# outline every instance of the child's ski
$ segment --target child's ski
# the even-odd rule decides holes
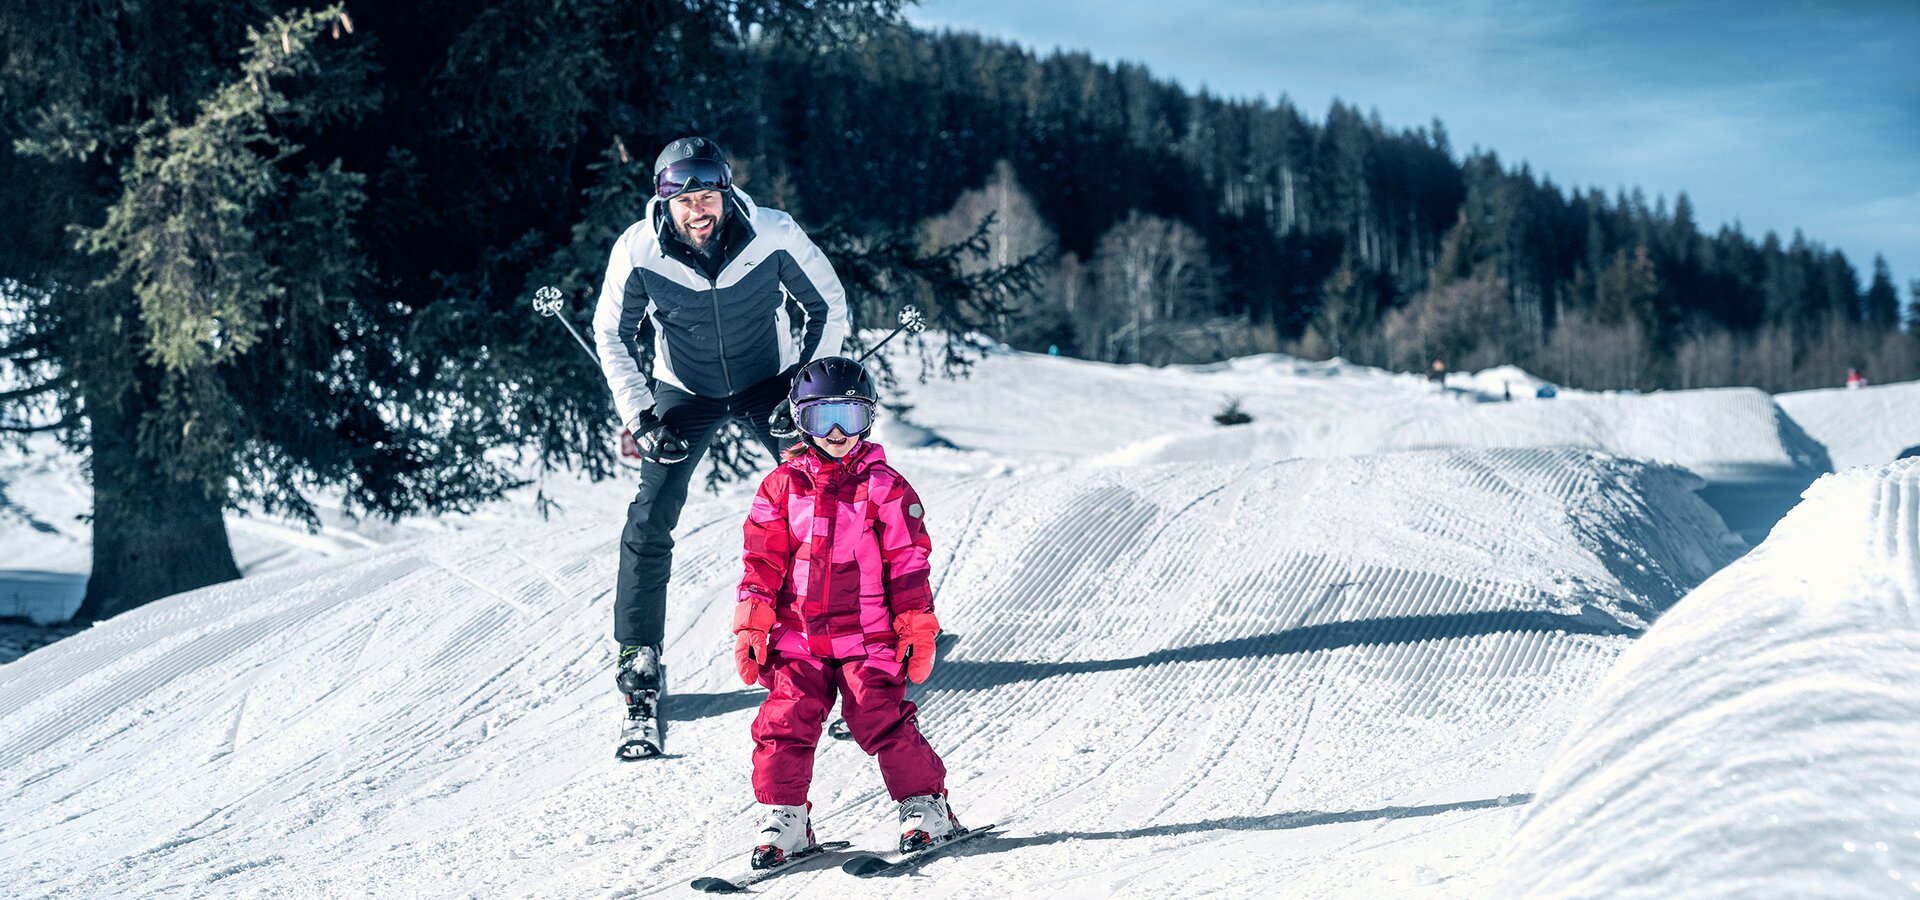
[[[959,832],[926,847],[910,851],[896,850],[884,853],[860,853],[847,860],[841,867],[844,872],[860,877],[870,877],[900,870],[972,838],[989,832],[996,827],[993,823]]]
[[[852,845],[850,841],[828,841],[791,856],[784,862],[770,868],[758,869],[745,866],[738,872],[725,877],[707,876],[696,879],[690,883],[694,889],[709,893],[731,893],[744,891],[748,886],[801,868],[810,869],[824,868],[824,865],[805,865],[810,862],[827,863],[838,860],[827,860],[822,858],[844,851]]]

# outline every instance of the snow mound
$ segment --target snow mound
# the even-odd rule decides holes
[[[1707,477],[1782,469],[1822,472],[1830,469],[1824,447],[1797,429],[1764,392],[1753,389],[1721,389],[1643,395],[1569,394],[1550,402],[1458,403],[1438,408],[1402,402],[1364,409],[1342,416],[1290,416],[1229,428],[1190,429],[1158,436],[1095,458],[1096,465],[1120,466],[1208,459],[1277,459],[1340,456],[1437,447],[1575,447],[1685,466]]]
[[[1510,398],[1515,401],[1536,399],[1536,392],[1542,387],[1553,387],[1557,395],[1567,395],[1567,391],[1542,378],[1513,365],[1503,365],[1467,375],[1448,377],[1447,382],[1448,387],[1468,390],[1488,400],[1502,400]]]
[[[1920,659],[1920,460],[1853,470],[1821,479],[1760,547],[1692,592],[1626,653],[1568,734],[1506,856],[1507,878],[1498,896],[1885,896],[1914,893],[1920,877]]]
[[[1775,401],[1814,438],[1831,450],[1834,466],[1842,468],[1887,463],[1920,448],[1920,381],[1849,390],[1831,389],[1780,394]]]

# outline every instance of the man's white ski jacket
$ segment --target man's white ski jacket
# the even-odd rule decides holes
[[[738,187],[730,191],[731,214],[746,226],[749,238],[732,247],[716,278],[710,279],[678,238],[662,242],[661,231],[672,230],[662,200],[649,200],[644,218],[627,229],[613,246],[594,317],[593,330],[600,360],[622,422],[632,429],[653,407],[652,383],[658,381],[702,397],[726,398],[808,360],[840,354],[849,325],[843,286],[824,255],[786,212],[760,208]],[[805,329],[798,343],[794,340],[787,303],[795,300],[803,312]],[[651,325],[652,341],[643,339],[642,325]]]

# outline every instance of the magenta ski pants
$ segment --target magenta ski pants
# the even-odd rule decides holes
[[[944,791],[945,766],[917,728],[916,705],[906,700],[904,675],[867,665],[865,659],[827,660],[774,652],[759,680],[769,691],[753,724],[753,786],[758,803],[800,805],[807,803],[817,744],[837,693],[842,715],[859,747],[876,758],[885,783],[894,800]]]

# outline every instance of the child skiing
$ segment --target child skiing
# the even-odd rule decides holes
[[[929,581],[929,542],[918,497],[908,483],[886,463],[883,447],[865,439],[872,427],[877,393],[871,376],[853,359],[829,357],[811,361],[798,372],[788,396],[801,439],[761,484],[744,527],[744,571],[734,618],[736,668],[744,682],[769,689],[753,725],[753,788],[763,816],[751,867],[770,868],[819,850],[810,823],[808,793],[820,731],[837,695],[847,724],[860,748],[877,758],[886,786],[899,807],[902,851],[931,846],[964,832],[947,804],[944,765],[917,728],[915,704],[905,700],[906,680],[921,684],[932,670],[937,624]]]

